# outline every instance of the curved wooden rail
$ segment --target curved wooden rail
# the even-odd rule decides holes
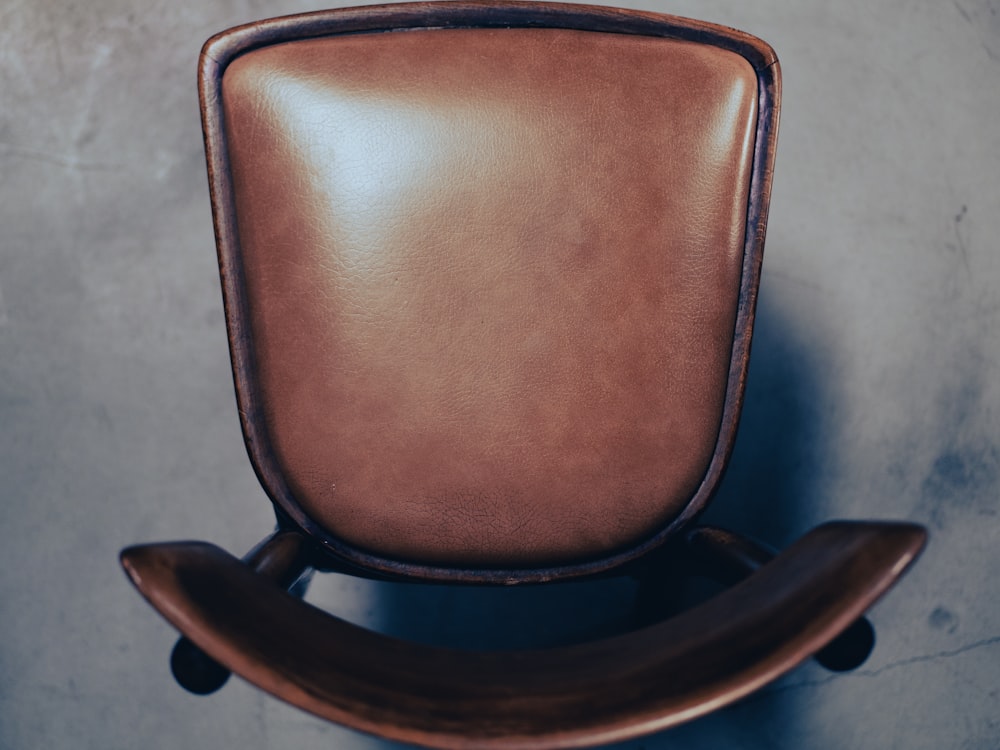
[[[470,652],[419,645],[384,636],[340,620],[289,595],[216,546],[191,542],[137,546],[122,551],[122,564],[139,590],[170,622],[217,661],[264,690],[321,717],[379,736],[440,748],[568,748],[617,741],[667,728],[731,703],[783,674],[817,651],[858,618],[895,581],[920,551],[926,535],[922,527],[906,524],[836,522],[815,529],[752,576],[704,604],[660,624],[597,642],[538,651]]]

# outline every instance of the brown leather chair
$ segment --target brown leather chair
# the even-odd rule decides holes
[[[716,489],[733,444],[748,362],[777,132],[780,84],[777,58],[765,42],[728,28],[657,14],[526,2],[463,2],[384,6],[320,12],[241,26],[210,39],[201,56],[200,88],[213,208],[239,412],[250,458],[277,511],[279,529],[241,562],[214,546],[193,542],[137,546],[122,552],[122,563],[140,592],[183,634],[172,661],[181,684],[203,693],[219,686],[229,671],[318,716],[378,735],[435,747],[565,747],[600,744],[670,727],[736,700],[816,654],[836,669],[858,663],[872,643],[863,613],[900,575],[923,546],[925,530],[905,523],[840,522],[821,526],[779,556],[729,531],[691,526]],[[312,568],[394,580],[516,585],[628,573],[655,582],[693,573],[711,575],[733,587],[682,614],[610,639],[537,651],[471,652],[408,643],[359,628],[316,609],[285,591]]]

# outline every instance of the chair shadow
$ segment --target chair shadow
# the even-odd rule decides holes
[[[766,293],[761,295],[742,419],[735,448],[723,484],[701,522],[727,527],[781,548],[804,531],[803,505],[811,493],[810,475],[822,462],[823,447],[815,409],[821,376],[811,361],[808,346]],[[637,584],[629,576],[595,581],[509,588],[377,583],[375,629],[408,640],[456,648],[499,649],[536,648],[585,641],[630,629]],[[797,714],[793,696],[782,692],[763,693],[666,733],[614,746],[618,748],[721,747],[737,743],[742,748],[771,748]]]

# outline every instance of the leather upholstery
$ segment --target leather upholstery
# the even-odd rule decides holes
[[[659,530],[682,510],[700,483],[716,445],[732,350],[757,106],[757,75],[742,56],[718,48],[662,38],[551,29],[448,29],[337,36],[262,47],[234,59],[223,76],[223,106],[259,389],[270,443],[299,504],[314,521],[351,544],[387,557],[436,564],[511,566],[561,563],[607,554]]]

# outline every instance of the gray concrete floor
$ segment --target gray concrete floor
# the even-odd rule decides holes
[[[631,748],[879,748],[992,750],[1000,746],[1000,536],[997,516],[1000,482],[1000,5],[994,0],[831,2],[824,0],[656,0],[640,6],[737,26],[769,40],[784,63],[784,105],[759,323],[745,418],[732,469],[711,515],[781,545],[829,517],[910,518],[931,528],[931,544],[913,572],[871,615],[881,635],[874,656],[859,672],[834,676],[808,664],[747,701],[680,729],[623,746]],[[195,62],[203,39],[241,21],[318,7],[294,0],[146,0],[2,0],[0,12],[0,471],[0,748],[363,748],[392,746],[315,720],[235,680],[216,696],[195,699],[173,685],[166,663],[172,632],[135,594],[117,567],[117,551],[129,543],[198,536],[240,553],[271,526],[270,509],[243,454],[230,383],[195,93]],[[631,590],[623,583],[546,595],[404,589],[330,576],[317,585],[309,599],[353,620],[414,637],[464,644],[487,622],[527,632],[509,611],[515,603],[555,624],[531,637],[558,638],[609,625],[594,614],[626,608]]]

